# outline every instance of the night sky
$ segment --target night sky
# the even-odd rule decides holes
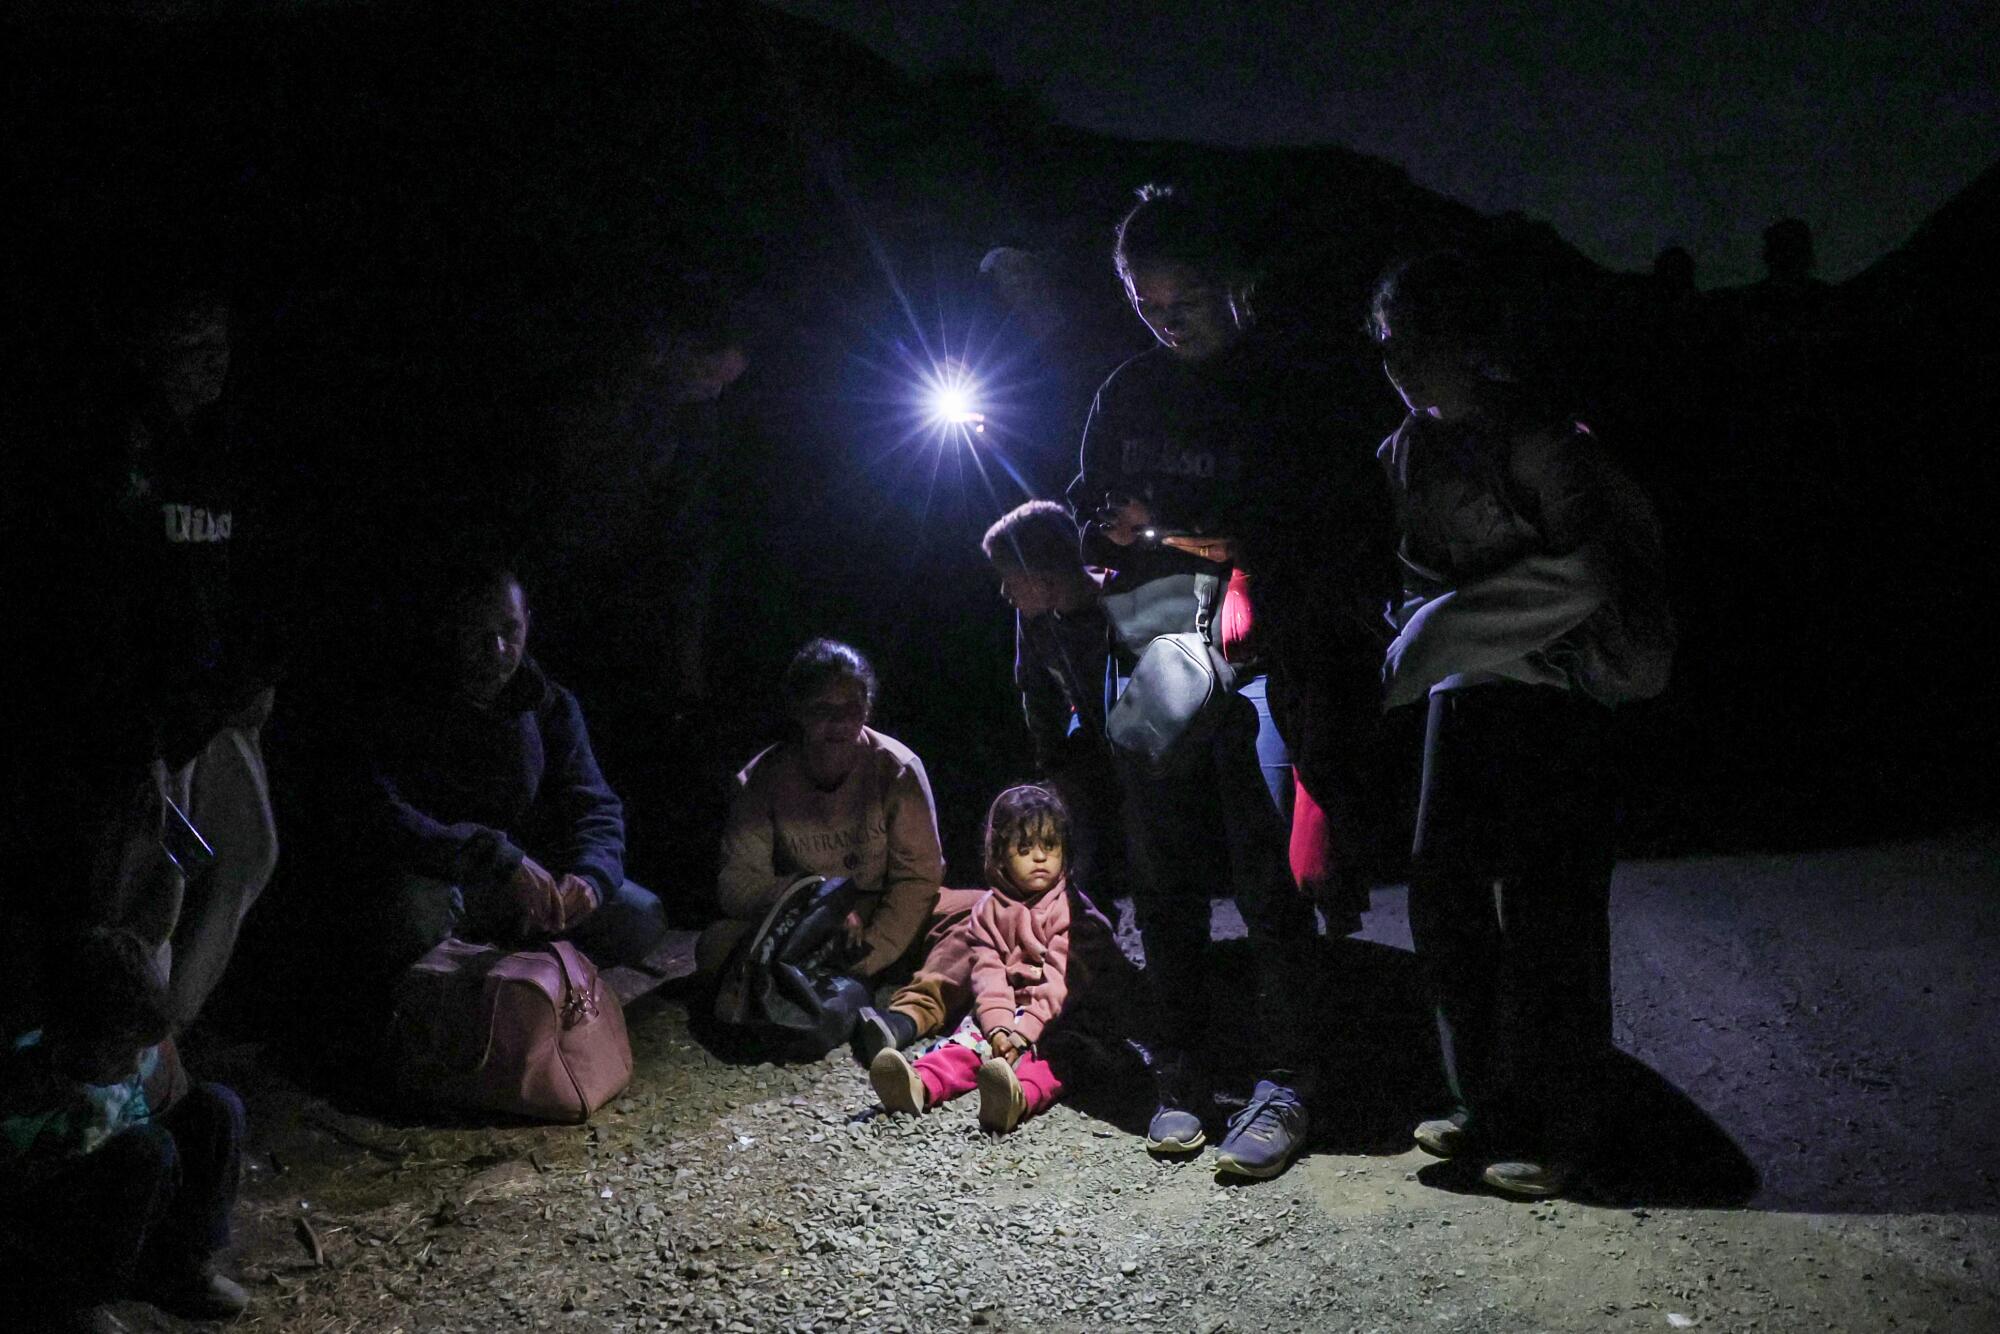
[[[902,66],[931,73],[987,62],[1006,84],[1037,93],[1061,120],[1114,135],[1243,145],[1335,142],[1396,162],[1422,184],[1488,212],[1515,210],[1547,220],[1592,258],[1617,268],[1644,269],[1662,246],[1681,243],[1696,254],[1704,287],[1757,278],[1760,230],[1777,216],[1804,216],[1818,235],[1821,277],[1841,281],[1892,248],[2000,154],[2000,7],[1987,0],[1845,3],[1541,3],[1494,6],[1479,0],[1408,0],[1386,5],[1267,0],[1070,0],[1062,5],[991,0],[776,0],[780,8],[840,27]]]

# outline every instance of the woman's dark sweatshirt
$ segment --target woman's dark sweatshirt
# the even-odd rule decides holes
[[[1119,548],[1091,520],[1111,496],[1143,500],[1161,531],[1234,538],[1238,564],[1252,576],[1259,620],[1303,617],[1307,606],[1334,607],[1372,632],[1394,588],[1393,519],[1386,487],[1372,459],[1371,410],[1378,396],[1363,398],[1344,360],[1304,353],[1278,340],[1254,335],[1213,359],[1188,363],[1157,347],[1126,362],[1100,387],[1085,429],[1079,471],[1066,496],[1083,529],[1082,557],[1114,571],[1104,590],[1111,598],[1163,577],[1226,572],[1225,567],[1149,542]]]
[[[484,709],[446,687],[402,698],[385,710],[367,755],[365,854],[392,873],[432,876],[473,889],[509,877],[526,854],[553,874],[576,873],[608,898],[623,883],[623,806],[600,772],[576,698],[526,658],[493,706]]]

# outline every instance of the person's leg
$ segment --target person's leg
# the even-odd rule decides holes
[[[429,877],[413,875],[396,880],[383,891],[382,911],[375,919],[376,934],[368,949],[388,970],[399,971],[418,960],[448,937],[459,932],[466,919],[466,900],[458,885]]]
[[[182,1025],[193,1021],[220,980],[235,947],[242,921],[270,881],[278,854],[275,822],[260,737],[274,700],[268,689],[218,731],[195,761],[189,784],[189,818],[215,851],[214,863],[189,883],[172,936],[171,1006]]]
[[[668,929],[664,906],[655,894],[627,880],[566,936],[601,967],[643,962]]]
[[[168,1210],[180,1172],[174,1137],[158,1124],[145,1124],[119,1133],[92,1153],[70,1163],[6,1203],[7,1286],[19,1307],[38,1313],[54,1313],[115,1299],[130,1292],[140,1272],[140,1258],[149,1233]]]
[[[1429,701],[1421,786],[1408,901],[1409,921],[1419,967],[1432,1001],[1444,1073],[1460,1113],[1484,1131],[1502,1116],[1493,1068],[1501,959],[1501,944],[1491,868],[1482,868],[1472,825],[1481,819],[1479,805],[1490,783],[1505,779],[1492,769],[1479,729],[1480,709],[1475,690],[1435,694]]]
[[[1314,1000],[1320,979],[1315,964],[1316,926],[1310,906],[1290,874],[1286,831],[1257,762],[1255,714],[1245,706],[1219,730],[1214,743],[1214,785],[1222,809],[1235,897],[1246,926],[1256,972],[1254,999],[1258,1064],[1275,1080],[1306,1097],[1314,1080],[1315,1044]]]
[[[1513,1085],[1513,1100],[1524,1113],[1522,1150],[1572,1165],[1586,1159],[1600,1130],[1600,1105],[1605,1066],[1612,1048],[1609,994],[1609,874],[1583,871],[1511,880],[1503,887],[1501,912],[1506,940],[1504,981],[1506,1025],[1503,1044]]]
[[[940,1045],[914,1062],[914,1069],[925,1090],[927,1106],[934,1106],[973,1090],[976,1086],[977,1071],[982,1059],[975,1049],[957,1040]]]
[[[1271,684],[1269,676],[1259,675],[1240,686],[1237,692],[1240,697],[1250,702],[1256,711],[1255,755],[1273,807],[1283,822],[1290,814],[1293,757],[1287,742],[1276,723],[1269,694]]]
[[[1523,1149],[1551,1160],[1574,1164],[1586,1158],[1598,1128],[1600,1091],[1611,1042],[1609,897],[1613,865],[1614,806],[1606,746],[1607,710],[1579,696],[1545,690],[1518,701],[1512,716],[1523,781],[1539,798],[1511,821],[1522,860],[1501,885],[1498,911],[1505,943],[1501,1047],[1514,1098],[1524,1114]]]
[[[909,1040],[943,1032],[953,1016],[964,1010],[971,1000],[971,956],[970,929],[971,913],[987,891],[942,888],[927,929],[923,964],[912,980],[894,993],[888,1009],[908,1017],[914,1026]]]
[[[1208,960],[1211,918],[1208,887],[1201,877],[1200,833],[1216,825],[1211,802],[1190,799],[1190,787],[1206,784],[1201,770],[1177,781],[1146,773],[1134,762],[1119,765],[1127,821],[1133,906],[1145,956],[1145,968],[1132,984],[1142,995],[1134,1008],[1135,1036],[1146,1050],[1154,1078],[1157,1106],[1148,1131],[1148,1147],[1159,1152],[1190,1152],[1205,1142],[1202,1120],[1212,1096],[1205,1069],[1209,1021]]]
[[[194,1086],[159,1122],[172,1135],[181,1168],[178,1187],[158,1224],[148,1234],[141,1265],[148,1279],[171,1292],[200,1283],[213,1256],[229,1243],[231,1214],[238,1192],[245,1121],[243,1105],[235,1093],[221,1084],[204,1083]]]
[[[1014,1073],[1024,1093],[1026,1104],[1024,1116],[1035,1116],[1048,1109],[1061,1097],[1064,1085],[1048,1061],[1038,1054],[1031,1052],[1023,1055],[1014,1064]]]

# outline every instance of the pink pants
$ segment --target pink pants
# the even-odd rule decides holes
[[[975,1049],[958,1042],[946,1042],[917,1060],[913,1066],[928,1092],[928,1105],[934,1106],[975,1089],[977,1071],[984,1058]],[[1031,1052],[1022,1054],[1013,1067],[1026,1099],[1026,1116],[1034,1116],[1052,1106],[1062,1093],[1062,1084],[1046,1061]]]

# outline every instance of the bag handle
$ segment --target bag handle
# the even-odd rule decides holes
[[[546,947],[555,957],[564,981],[565,994],[558,1008],[561,1027],[569,1029],[596,1017],[599,1011],[597,991],[597,975],[575,946],[566,941],[549,941]]]

